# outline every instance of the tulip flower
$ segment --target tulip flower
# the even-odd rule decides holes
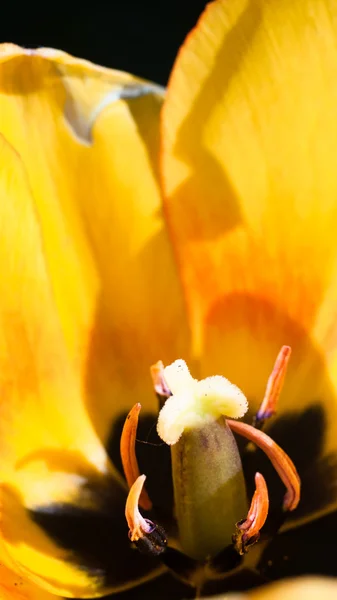
[[[0,450],[0,590],[4,597],[48,600],[56,596],[89,598],[113,594],[117,598],[213,596],[239,590],[254,599],[333,594],[337,583],[319,578],[258,587],[275,579],[305,574],[334,575],[337,495],[336,305],[337,141],[337,8],[333,0],[216,0],[208,6],[178,54],[166,93],[158,86],[125,73],[103,68],[52,49],[27,50],[5,43],[0,51],[0,244],[3,267],[0,280],[1,364]]]

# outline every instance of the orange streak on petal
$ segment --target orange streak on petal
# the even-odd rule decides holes
[[[304,411],[318,401],[327,424],[324,453],[336,451],[337,395],[337,304],[337,248],[334,242],[337,219],[337,182],[335,160],[337,153],[337,44],[336,7],[332,1],[295,0],[291,2],[235,0],[219,0],[210,4],[185,42],[174,66],[162,115],[162,177],[167,219],[181,270],[193,339],[193,351],[200,364],[200,378],[215,372],[223,373],[244,390],[255,413],[264,392],[263,386],[269,370],[269,362],[282,344],[289,343],[293,349],[293,358],[282,399],[281,412]]]

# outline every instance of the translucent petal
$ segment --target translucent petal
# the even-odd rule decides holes
[[[335,157],[337,153],[337,7],[333,0],[232,0],[218,0],[207,7],[197,26],[187,39],[173,69],[163,113],[163,147],[162,166],[167,218],[181,270],[193,339],[193,351],[200,364],[199,377],[216,373],[226,376],[243,390],[254,413],[263,397],[264,389],[278,351],[283,344],[292,345],[293,351],[278,414],[293,422],[292,432],[283,438],[315,448],[315,454],[303,464],[302,477],[309,477],[313,466],[320,466],[316,487],[329,486],[336,475],[337,371],[336,364],[337,248],[335,241],[337,218],[337,174]],[[317,424],[300,441],[294,427],[301,415],[309,421],[313,410],[318,414]],[[335,501],[331,494],[324,504]]]
[[[146,579],[158,563],[136,554],[130,547],[124,515],[126,487],[118,471],[109,461],[103,445],[119,436],[119,420],[137,397],[148,411],[156,408],[148,367],[160,357],[168,362],[183,352],[187,338],[181,293],[161,213],[157,178],[156,152],[158,136],[158,114],[161,102],[157,87],[127,75],[103,69],[52,50],[29,51],[5,45],[0,56],[0,156],[1,174],[0,239],[3,273],[0,283],[0,359],[1,383],[0,430],[2,529],[6,550],[21,573],[51,591],[68,596],[93,596]]]

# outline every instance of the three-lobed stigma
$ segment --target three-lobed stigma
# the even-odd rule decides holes
[[[223,416],[237,418],[243,417],[248,408],[248,402],[241,390],[224,377],[220,376],[212,376],[199,381],[193,378],[184,360],[179,359],[163,370],[163,378],[166,386],[171,392],[160,412],[157,425],[157,431],[162,440],[169,445],[177,443],[185,429],[191,429],[200,428],[206,423]]]

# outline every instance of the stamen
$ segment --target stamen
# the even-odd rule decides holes
[[[132,542],[136,542],[147,533],[150,533],[152,527],[147,519],[144,519],[140,513],[138,508],[139,500],[146,477],[145,475],[140,475],[132,485],[129,492],[126,503],[125,512],[126,519],[129,527],[129,537]]]
[[[237,531],[233,538],[235,548],[240,555],[244,555],[252,545],[257,542],[260,536],[260,531],[265,523],[268,514],[269,504],[269,499],[267,486],[264,478],[261,473],[256,473],[255,480],[256,489],[252,499],[250,508],[246,520],[236,523]]]
[[[285,377],[287,368],[291,353],[291,347],[283,345],[276,359],[271,375],[268,380],[265,395],[260,407],[255,417],[254,426],[258,426],[262,427],[265,421],[274,415],[276,411],[276,406],[283,387]]]
[[[253,442],[266,453],[287,489],[287,492],[284,497],[283,506],[283,510],[293,511],[298,505],[300,498],[300,488],[301,484],[299,476],[293,463],[287,454],[268,435],[252,426],[245,423],[235,421],[231,419],[226,419],[229,426],[234,432],[243,436]]]
[[[141,404],[137,403],[133,407],[126,418],[123,429],[120,442],[120,451],[122,464],[124,472],[129,487],[130,489],[140,475],[138,464],[135,451],[135,445],[139,414],[141,409]],[[152,503],[144,487],[141,491],[139,503],[144,510],[151,510],[152,506]]]
[[[145,475],[140,475],[133,484],[129,492],[126,503],[125,514],[129,530],[129,537],[131,541],[135,543],[140,551],[147,554],[156,555],[160,554],[165,550],[167,543],[166,535],[163,528],[148,519],[143,518],[138,507],[140,498],[146,477]]]
[[[150,367],[150,372],[153,383],[153,386],[160,403],[161,409],[165,402],[172,394],[166,383],[164,376],[164,366],[162,361],[159,361]]]

